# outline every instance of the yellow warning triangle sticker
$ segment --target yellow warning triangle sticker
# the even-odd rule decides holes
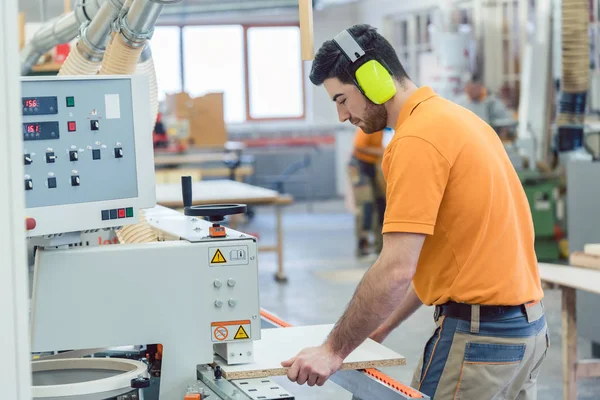
[[[240,325],[238,329],[234,338],[235,339],[249,339],[249,337],[244,328]]]
[[[211,261],[211,263],[225,263],[227,262],[222,253],[220,250],[221,249],[217,249]]]

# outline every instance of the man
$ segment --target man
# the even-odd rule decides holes
[[[507,133],[509,128],[514,129],[516,122],[511,112],[500,98],[494,95],[489,93],[483,84],[478,75],[475,74],[465,86],[464,92],[456,99],[456,103],[470,110],[498,131],[499,134]]]
[[[381,228],[385,211],[385,189],[378,178],[380,171],[378,165],[383,155],[383,131],[367,134],[358,128],[355,134],[354,149],[348,165],[348,174],[352,185],[355,207],[357,212],[356,219],[356,230],[358,242],[357,251],[358,256],[365,256],[369,254],[369,234],[372,229],[375,214],[377,223],[375,235],[376,252],[380,253],[383,243]]]
[[[370,102],[363,93],[372,92],[353,79],[350,61],[334,42],[326,41],[316,55],[310,77],[315,85],[323,84],[337,107],[340,121],[350,121],[367,133],[392,127],[395,133],[384,154],[383,169],[386,180],[386,207],[383,250],[375,264],[366,272],[345,312],[322,346],[306,349],[281,365],[288,368],[288,378],[300,384],[321,385],[339,369],[344,359],[368,337],[381,341],[423,303],[436,306],[434,316],[437,327],[425,347],[421,362],[414,375],[412,386],[435,399],[535,398],[536,381],[548,344],[548,332],[541,302],[543,296],[534,249],[534,231],[528,203],[520,182],[496,133],[483,121],[467,110],[438,96],[428,87],[417,88],[407,75],[390,44],[371,27],[359,24],[348,30],[367,55],[386,65],[393,78],[395,93],[381,105]]]

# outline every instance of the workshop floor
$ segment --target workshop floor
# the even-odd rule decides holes
[[[297,204],[286,209],[284,216],[285,267],[289,280],[288,284],[279,284],[274,281],[273,276],[276,266],[275,254],[265,253],[259,257],[261,307],[275,314],[294,325],[302,325],[334,323],[344,310],[361,277],[374,259],[359,261],[355,257],[353,217],[346,212],[342,201],[315,203],[313,213],[308,213],[305,205]],[[407,366],[384,369],[387,374],[405,384],[410,384],[411,377],[426,341],[435,327],[430,308],[422,307],[413,316],[390,335],[384,344],[407,358]],[[546,291],[545,304],[551,335],[551,345],[538,383],[538,399],[562,399],[562,372],[560,294],[557,290]],[[241,230],[260,233],[260,242],[271,243],[275,240],[275,221],[273,209],[258,208],[255,218]],[[346,394],[334,385],[327,385],[319,390],[306,387],[300,388],[284,379],[276,380],[302,399],[351,399],[351,395]],[[579,399],[597,399],[600,391],[600,378],[579,382]],[[591,347],[587,340],[579,339],[579,357],[591,357]]]

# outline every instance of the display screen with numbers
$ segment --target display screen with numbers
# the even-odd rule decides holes
[[[53,121],[51,122],[33,122],[23,123],[23,137],[25,141],[36,140],[46,140],[59,139],[59,123]]]
[[[22,98],[23,115],[52,115],[58,113],[58,104],[57,97],[52,97],[48,96],[46,97],[34,97]]]

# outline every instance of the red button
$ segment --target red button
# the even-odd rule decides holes
[[[76,131],[76,122],[74,121],[69,121],[68,124],[68,130],[69,132],[73,132]]]
[[[125,214],[125,209],[118,209],[118,218],[125,218],[126,212]]]

